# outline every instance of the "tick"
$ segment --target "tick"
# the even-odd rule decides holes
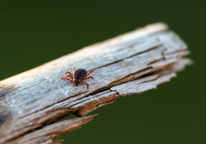
[[[95,79],[92,77],[88,77],[91,72],[93,75],[94,71],[95,70],[92,70],[88,72],[84,69],[80,68],[80,69],[73,68],[73,74],[69,73],[71,72],[66,72],[65,75],[68,74],[66,77],[67,78],[62,78],[59,80],[67,80],[73,83],[75,83],[75,84],[77,87],[79,83],[81,83],[87,85],[87,89],[89,89],[89,84],[88,84],[84,82],[83,81],[83,80],[90,79],[90,78]],[[70,77],[71,79],[68,78]]]

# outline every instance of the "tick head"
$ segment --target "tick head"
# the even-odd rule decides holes
[[[75,82],[75,86],[78,86],[79,82],[79,81],[77,82],[76,80]]]

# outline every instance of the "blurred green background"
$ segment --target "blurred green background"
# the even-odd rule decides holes
[[[171,80],[171,82],[158,86],[158,89],[149,91],[142,94],[118,98],[113,104],[105,106],[92,112],[91,114],[101,114],[93,120],[81,128],[61,137],[65,139],[64,144],[70,143],[75,144],[141,144],[206,144],[206,104],[205,77],[206,70],[204,66],[206,58],[205,54],[206,50],[205,30],[206,22],[206,1],[196,0],[180,0],[176,1],[172,0],[161,0],[157,1],[149,0],[140,1],[134,0],[127,0],[99,1],[95,0],[87,1],[36,1],[28,1],[0,1],[0,56],[1,60],[0,65],[0,80],[22,72],[89,45],[98,42],[152,23],[160,21],[169,24],[170,28],[180,35],[183,40],[187,43],[191,52],[190,58],[194,60],[194,65],[186,68],[183,72],[178,73],[178,77]]]

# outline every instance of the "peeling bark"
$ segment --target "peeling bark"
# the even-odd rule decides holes
[[[173,32],[167,30],[167,25],[160,23],[156,23],[112,39],[90,46],[68,55],[62,57],[33,69],[4,80],[0,82],[0,143],[13,143],[17,144],[24,143],[51,143],[61,134],[72,131],[91,120],[94,116],[84,116],[92,111],[107,104],[112,103],[118,97],[136,93],[138,94],[157,87],[157,85],[168,81],[172,78],[176,76],[176,72],[183,70],[186,65],[191,64],[191,60],[183,57],[189,54],[186,44]],[[94,69],[93,79],[85,80],[90,86],[89,90],[85,85],[76,86],[68,81],[60,81],[66,71],[72,71],[73,67],[89,70]],[[65,121],[53,124],[54,122],[71,114],[82,117]]]

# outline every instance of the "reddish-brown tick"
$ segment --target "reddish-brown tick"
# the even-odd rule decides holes
[[[87,72],[86,70],[81,68],[79,69],[73,68],[73,74],[69,73],[71,72],[66,72],[65,75],[68,74],[70,74],[66,76],[66,78],[62,78],[59,80],[67,80],[71,82],[75,83],[75,84],[77,87],[80,82],[83,84],[87,85],[87,89],[89,88],[89,84],[88,84],[84,82],[81,81],[92,78],[93,80],[93,77],[88,77],[91,72],[93,75],[94,71],[95,70],[92,70],[87,73]],[[72,79],[67,78],[70,77]]]

